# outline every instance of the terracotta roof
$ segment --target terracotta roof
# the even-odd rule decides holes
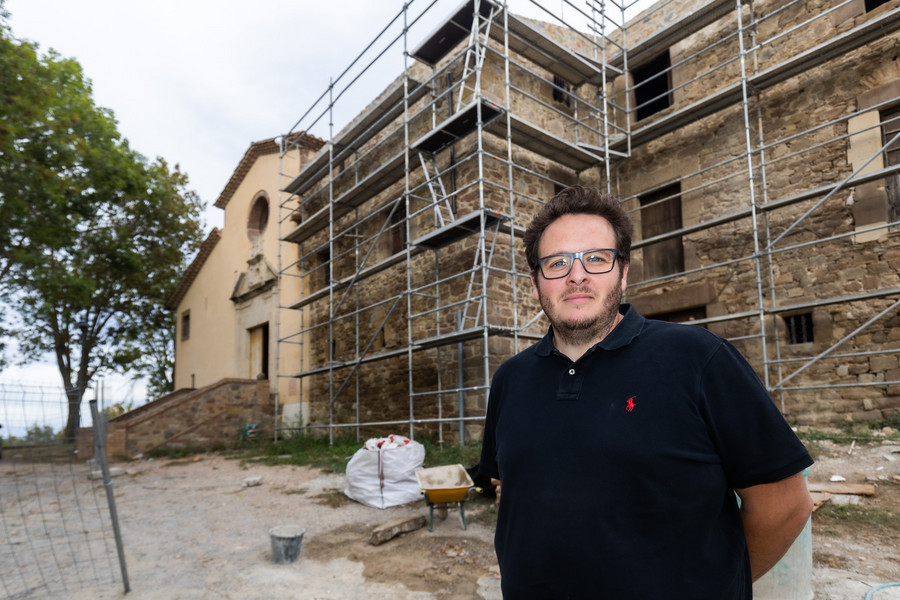
[[[220,230],[214,227],[200,247],[197,254],[187,269],[175,290],[167,301],[165,306],[169,310],[176,310],[214,248],[221,238],[221,234]]]
[[[257,158],[264,155],[273,154],[280,152],[279,146],[275,142],[276,138],[269,139],[253,142],[247,150],[213,206],[224,209]],[[316,151],[324,145],[325,141],[313,135],[301,131],[285,136],[287,142],[292,143],[300,147]]]

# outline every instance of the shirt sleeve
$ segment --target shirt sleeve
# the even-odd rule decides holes
[[[699,382],[701,407],[712,438],[718,449],[726,476],[734,489],[778,481],[795,474],[810,466],[813,462],[807,451],[776,406],[768,392],[750,365],[730,343],[723,340],[701,372]]]
[[[499,410],[499,378],[495,375],[491,387],[489,395],[483,434],[481,455],[478,469],[480,473],[490,477],[499,479],[500,477],[497,461],[496,432],[496,427]]]

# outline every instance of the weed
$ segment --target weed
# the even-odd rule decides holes
[[[477,523],[491,528],[496,527],[498,510],[498,506],[493,498],[476,497],[467,502],[467,521],[471,523]]]
[[[818,522],[824,525],[831,523],[857,524],[869,526],[880,529],[888,529],[900,533],[900,516],[892,512],[876,508],[863,508],[847,504],[837,505],[829,503],[813,513],[813,518]]]
[[[344,473],[347,463],[354,453],[363,446],[363,442],[351,437],[335,438],[331,443],[326,436],[309,436],[298,435],[276,442],[260,440],[252,446],[243,448],[234,452],[233,457],[251,463],[260,463],[268,465],[291,464],[308,466],[336,473]],[[450,464],[460,464],[470,466],[478,463],[481,446],[480,442],[472,442],[461,447],[447,443],[441,444],[429,439],[419,439],[426,451],[424,465],[426,467]]]

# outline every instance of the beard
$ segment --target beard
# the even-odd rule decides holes
[[[607,293],[597,313],[592,315],[575,316],[567,319],[560,317],[552,303],[543,294],[538,287],[539,301],[552,326],[554,335],[559,337],[565,343],[577,346],[595,343],[603,339],[612,329],[615,325],[623,295],[621,284],[622,275],[621,271],[617,284]],[[588,289],[577,288],[570,293],[592,292]]]

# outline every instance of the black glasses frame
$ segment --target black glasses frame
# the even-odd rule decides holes
[[[618,258],[619,253],[617,249],[603,248],[600,248],[571,253],[557,253],[543,257],[538,259],[538,265],[542,275],[546,279],[550,280],[563,278],[569,275],[576,260],[580,261],[585,272],[598,275],[610,272],[614,267]],[[610,267],[598,271],[594,265],[588,266],[583,259],[584,255],[599,251],[612,252],[613,254],[612,260],[608,263]],[[549,258],[566,257],[570,259],[569,267],[564,274],[551,276],[547,276],[544,270],[544,262]]]

